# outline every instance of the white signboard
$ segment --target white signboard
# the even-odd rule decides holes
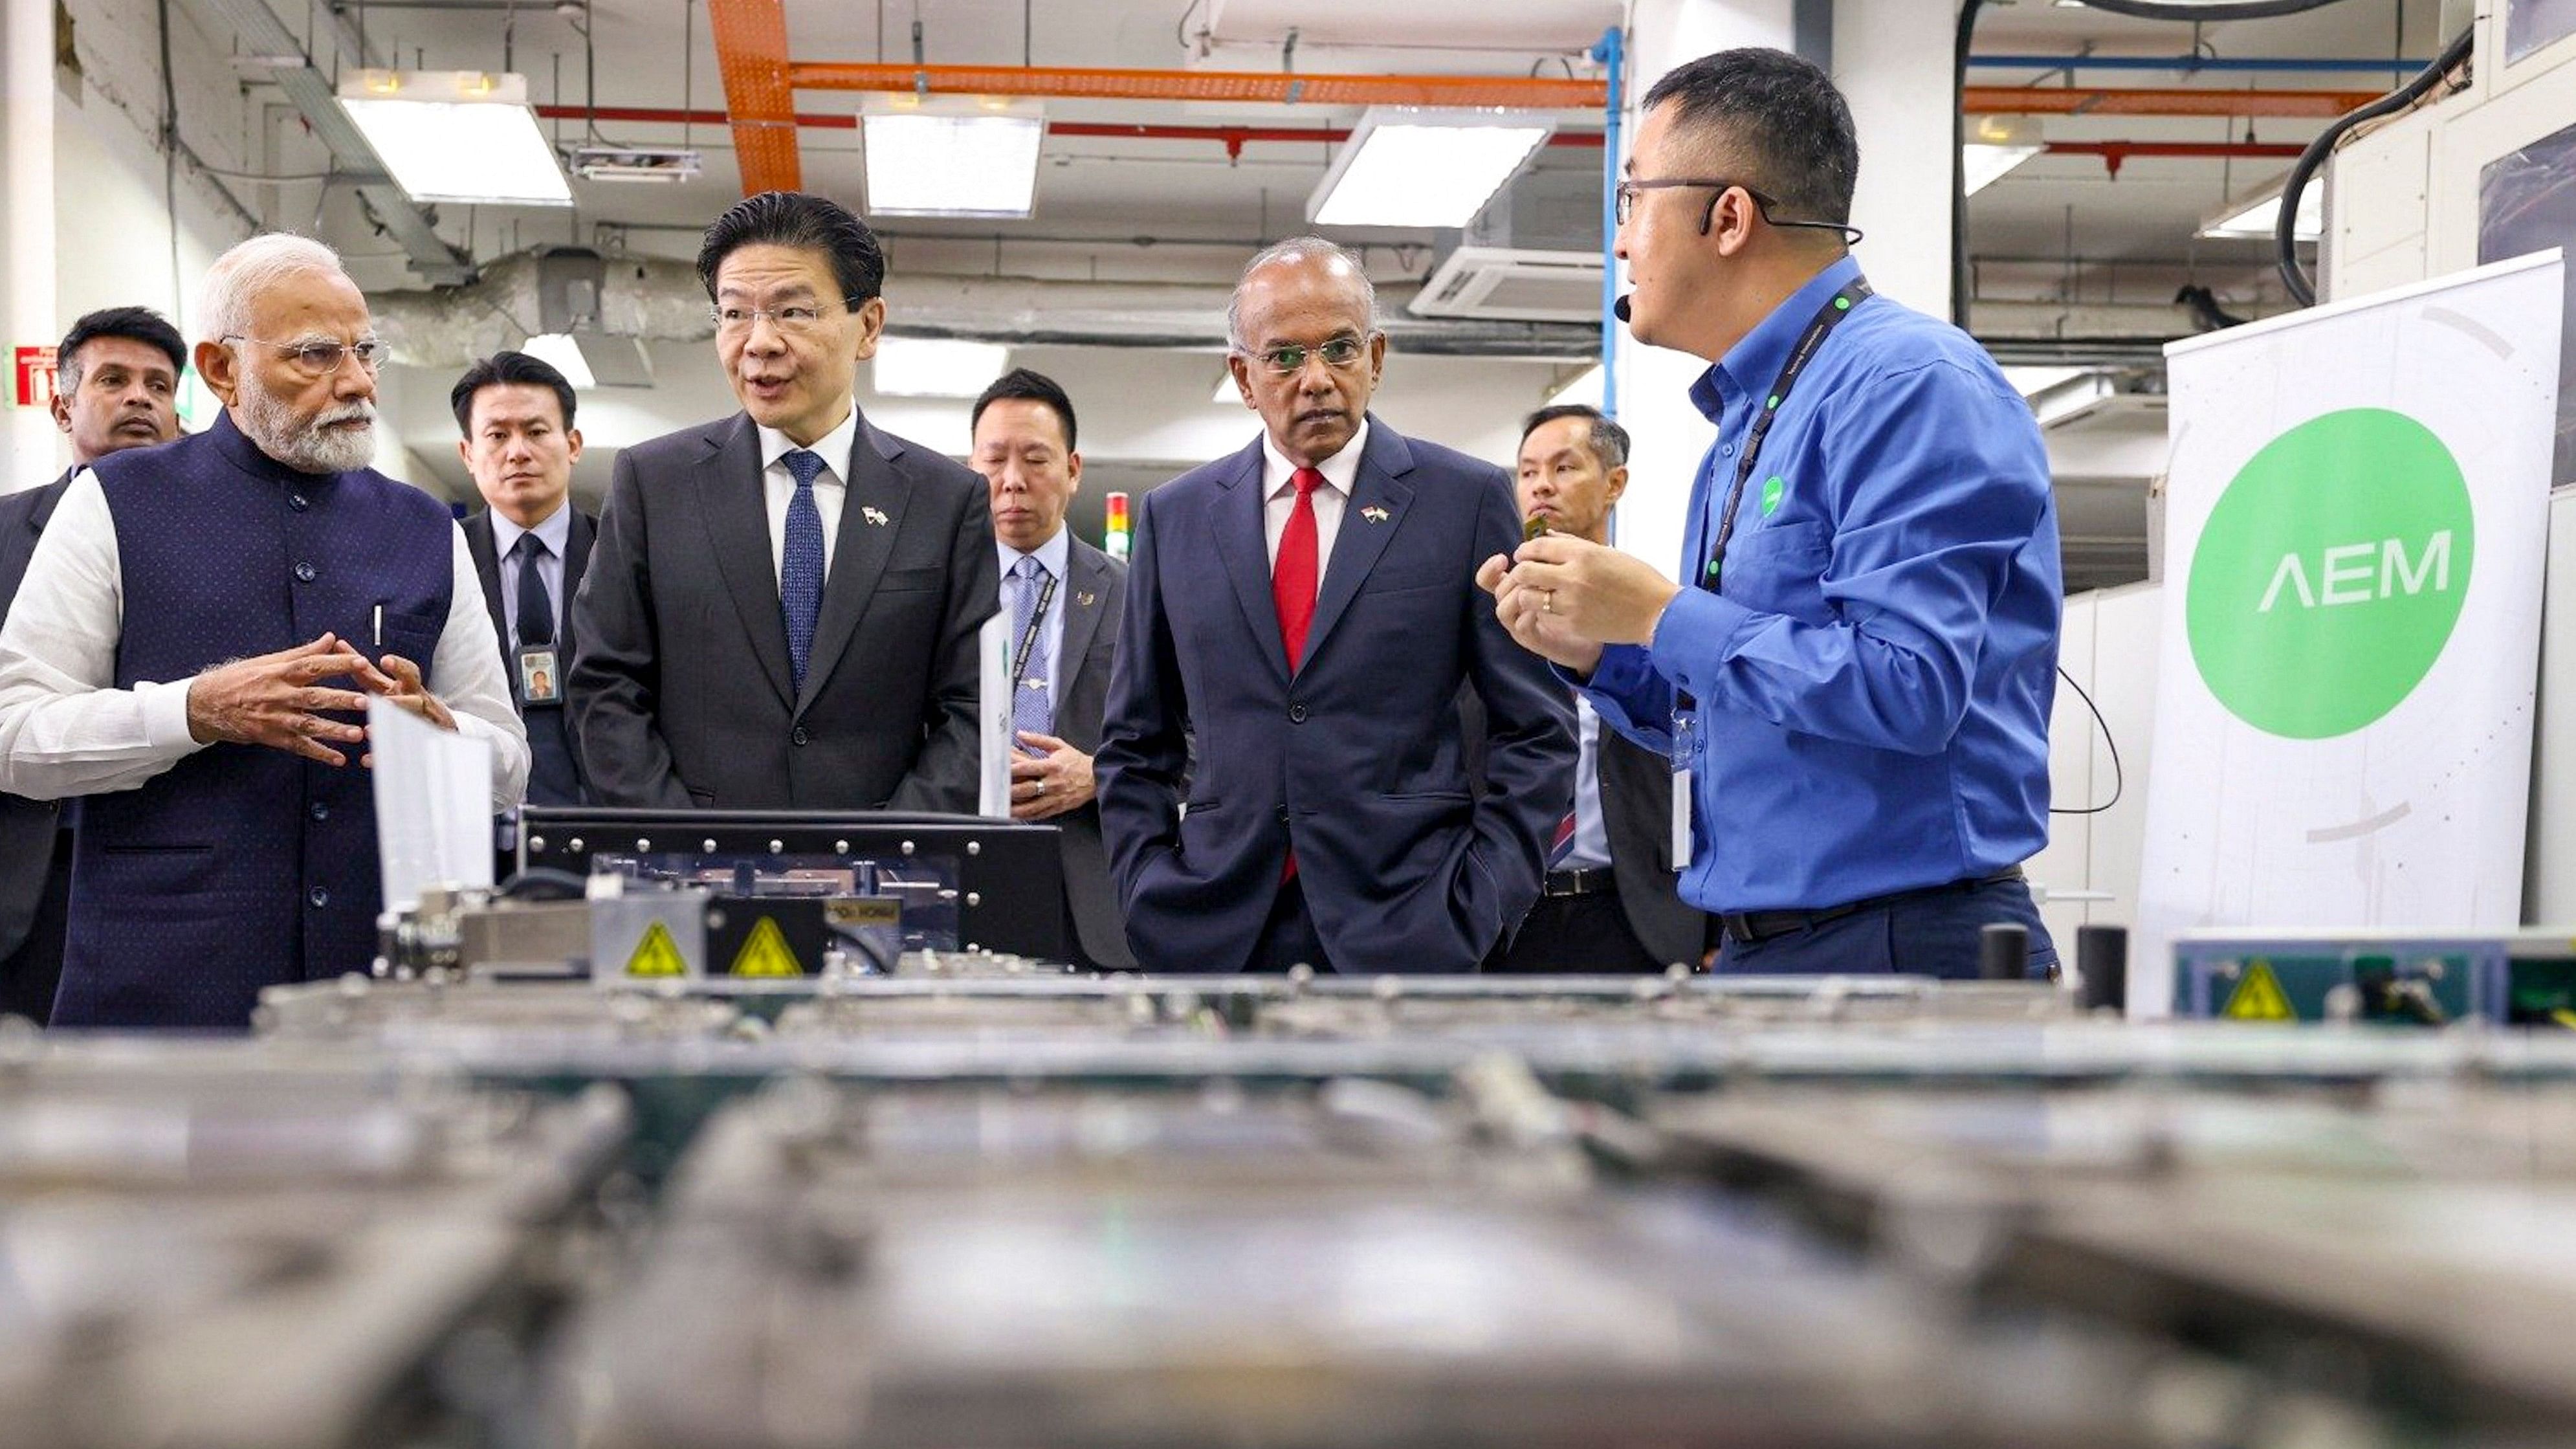
[[[2171,433],[2162,652],[2130,1014],[2165,1015],[2172,1007],[2170,936],[2188,927],[2493,929],[2519,923],[2560,333],[2562,266],[2556,251],[2176,343],[2168,348]]]

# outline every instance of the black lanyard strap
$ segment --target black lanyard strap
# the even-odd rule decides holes
[[[1720,519],[1715,538],[1708,551],[1698,584],[1714,593],[1720,590],[1723,563],[1747,482],[1753,474],[1768,431],[1802,373],[1829,334],[1858,304],[1874,294],[1865,278],[1857,277],[1820,307],[1798,339],[1769,393],[1757,407]]]
[[[1014,655],[1011,671],[1011,688],[1014,692],[1021,686],[1057,586],[1057,577],[1049,571],[1041,586],[1029,623],[1023,633]]]

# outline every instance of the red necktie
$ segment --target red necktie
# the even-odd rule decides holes
[[[1314,468],[1298,468],[1291,478],[1297,497],[1279,544],[1273,575],[1274,601],[1288,665],[1293,673],[1301,661],[1307,634],[1315,610],[1319,577],[1319,545],[1311,494],[1325,480]]]
[[[1279,545],[1273,573],[1274,602],[1287,661],[1292,675],[1299,665],[1315,609],[1319,576],[1319,546],[1311,494],[1325,481],[1314,468],[1299,468],[1291,475],[1297,496]],[[1292,847],[1281,876],[1283,883],[1295,876],[1297,868]]]

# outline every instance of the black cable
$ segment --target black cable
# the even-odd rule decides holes
[[[2124,773],[2114,737],[2093,699],[2063,666],[2058,665],[2058,674],[2084,701],[2102,735],[2114,768],[2114,790],[2110,799],[2098,805],[2079,808],[2051,808],[2051,815],[2087,815],[2105,812],[2118,803],[2124,791]]]
[[[2291,296],[2301,307],[2314,304],[2314,287],[2297,255],[2296,218],[2303,190],[2346,135],[2357,126],[2411,107],[2425,96],[2452,71],[2469,60],[2473,48],[2474,26],[2462,31],[2434,60],[2402,87],[2337,119],[2314,138],[2289,172],[2283,184],[2274,238],[2279,272]]]
[[[182,148],[179,135],[171,41],[170,0],[158,0],[158,49],[161,75],[163,108],[161,139],[164,158],[165,203],[169,233],[169,257],[172,285],[172,310],[175,315],[181,311],[184,286],[180,257],[179,231],[180,223],[176,192],[178,159]]]
[[[1950,316],[1953,324],[1966,331],[1969,321],[1970,279],[1966,182],[1964,165],[1966,134],[1965,101],[1971,48],[1977,18],[1986,0],[1961,0],[1954,40],[1954,107],[1950,155],[1953,165],[1951,200],[1951,261]]]
[[[2084,0],[2087,8],[2132,18],[2190,23],[2201,23],[2280,18],[2322,8],[2342,0]]]

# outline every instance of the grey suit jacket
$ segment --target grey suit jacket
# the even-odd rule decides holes
[[[58,804],[0,794],[0,958],[11,954],[25,941],[41,898],[53,855],[58,815]],[[73,476],[68,472],[60,479],[43,487],[0,498],[0,618],[4,618],[24,577],[41,533]]]
[[[1126,581],[1126,566],[1079,538],[1069,537],[1068,586],[1063,590],[1064,628],[1058,663],[1061,678],[1054,709],[1055,734],[1086,754],[1097,753],[1113,667]],[[1136,964],[1126,942],[1123,913],[1110,880],[1096,801],[1048,820],[1060,829],[1068,903],[1080,944],[1093,963],[1107,970],[1133,970]]]
[[[978,629],[997,607],[998,577],[985,481],[958,463],[859,421],[846,497],[803,689],[794,688],[766,519],[758,433],[746,414],[731,418],[667,435],[622,451],[571,618],[579,648],[567,676],[570,720],[588,785],[603,805],[677,808],[973,811],[978,798]]]

